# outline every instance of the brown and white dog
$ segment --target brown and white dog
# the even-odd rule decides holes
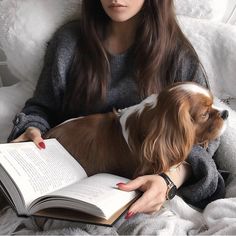
[[[228,115],[228,110],[221,111],[213,106],[213,97],[210,91],[193,82],[186,82],[182,83],[177,83],[163,90],[159,95],[151,95],[139,104],[122,110],[101,114],[97,114],[71,119],[51,129],[43,138],[56,138],[72,155],[83,167],[88,175],[103,172],[111,173],[131,178],[138,175],[158,173],[168,171],[171,167],[179,164],[186,159],[194,144],[198,144],[207,145],[208,142],[220,136],[223,132]]]

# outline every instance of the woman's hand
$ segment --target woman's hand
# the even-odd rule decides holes
[[[118,183],[117,185],[120,190],[128,191],[139,190],[145,193],[130,207],[128,212],[126,216],[126,219],[130,218],[137,213],[148,213],[150,214],[159,211],[161,207],[164,203],[166,199],[167,189],[167,185],[165,181],[161,176],[157,175],[146,175],[137,178],[126,183]],[[191,174],[191,166],[187,162],[183,162],[183,163],[172,170],[167,172],[165,172],[175,184],[178,189],[190,176]]]
[[[28,127],[25,132],[11,142],[33,141],[39,149],[45,149],[45,144],[43,139],[41,135],[41,131],[37,128],[33,127]]]
[[[127,219],[131,217],[137,213],[146,213],[150,214],[159,211],[166,199],[167,187],[167,185],[165,181],[161,176],[157,175],[147,175],[139,177],[135,179],[125,184],[126,183],[121,183],[117,184],[120,190],[128,191],[137,190],[144,192],[142,196],[130,207],[128,212],[126,216],[126,220]]]

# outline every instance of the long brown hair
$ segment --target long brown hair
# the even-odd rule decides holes
[[[195,72],[200,63],[197,54],[182,32],[177,23],[173,4],[173,0],[145,0],[143,7],[140,13],[140,18],[133,47],[134,68],[134,78],[137,82],[141,98],[144,98],[152,93],[156,93],[175,81],[182,81],[177,76],[179,62],[186,53],[191,57],[196,58]],[[72,111],[81,104],[87,104],[88,108],[90,103],[100,99],[105,99],[108,81],[110,78],[109,60],[108,55],[102,43],[106,36],[106,29],[111,19],[105,13],[99,0],[83,0],[82,5],[82,10],[80,22],[80,38],[71,68],[70,81],[66,94],[66,100],[67,108]]]

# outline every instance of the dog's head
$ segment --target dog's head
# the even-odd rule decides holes
[[[149,130],[142,146],[143,160],[143,164],[139,170],[139,174],[150,172],[160,173],[164,171],[168,171],[171,167],[185,161],[194,144],[200,144],[206,146],[210,140],[214,140],[222,134],[225,127],[228,114],[227,110],[220,111],[213,106],[213,97],[210,91],[193,82],[184,82],[182,83],[177,83],[163,90],[157,98],[157,103],[153,110],[152,114],[154,114],[149,126]]]

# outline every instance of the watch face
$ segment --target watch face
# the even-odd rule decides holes
[[[177,190],[177,188],[178,187],[174,186],[170,189],[169,190],[167,196],[168,200],[170,200],[170,199],[174,198],[175,194],[176,196]]]

